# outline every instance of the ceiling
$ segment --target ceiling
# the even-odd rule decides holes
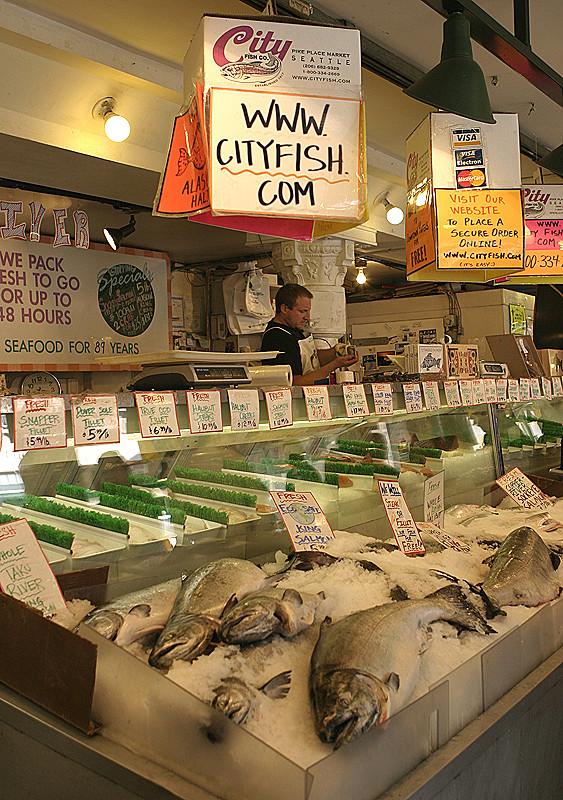
[[[264,255],[268,248],[266,240],[248,244],[246,235],[181,219],[153,218],[150,211],[166,155],[172,122],[183,101],[182,61],[202,14],[251,15],[266,3],[231,0],[168,0],[164,5],[144,0],[102,0],[89,4],[66,0],[37,0],[33,2],[0,2],[0,179],[12,182],[13,189],[0,189],[2,199],[33,199],[33,194],[22,194],[22,186],[47,188],[53,192],[52,207],[82,208],[88,212],[92,240],[100,241],[102,226],[124,226],[129,216],[119,206],[130,205],[147,209],[137,216],[137,230],[127,239],[127,245],[168,252],[173,263],[200,265]],[[314,4],[316,13],[341,21],[344,7],[347,24],[355,25],[395,69],[413,77],[439,62],[443,17],[421,0],[325,0]],[[368,149],[368,192],[370,200],[386,189],[392,201],[404,207],[405,183],[404,140],[431,109],[405,95],[399,85],[363,69]],[[528,151],[536,148],[539,155],[559,145],[563,137],[563,108],[476,43],[472,49],[485,74],[493,111],[517,113]],[[380,208],[371,209],[370,222],[354,235],[358,239],[357,254],[369,259],[368,287],[405,283],[401,266],[405,260],[403,226],[389,226]],[[562,17],[561,0],[529,0],[531,47],[560,76],[563,72],[563,51],[560,38]],[[100,122],[92,117],[93,104],[106,95],[116,97],[119,111],[130,120],[132,131],[128,141],[115,145],[105,138]],[[480,0],[479,5],[509,31],[513,30],[512,5],[508,0]],[[532,181],[538,176],[533,159],[522,157],[522,180]],[[561,180],[546,172],[540,178],[547,183]],[[50,233],[47,223],[41,232]]]

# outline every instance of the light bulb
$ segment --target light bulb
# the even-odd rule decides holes
[[[359,284],[365,284],[367,279],[364,273],[363,268],[360,267],[358,270],[358,273],[356,277],[356,282]]]
[[[130,135],[130,125],[127,119],[121,115],[111,114],[105,122],[105,134],[112,142],[122,142]]]
[[[386,210],[386,215],[388,222],[392,225],[396,225],[400,224],[403,220],[404,216],[402,209],[396,206],[392,206]]]

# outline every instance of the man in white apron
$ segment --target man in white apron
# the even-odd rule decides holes
[[[311,385],[317,382],[326,381],[331,372],[339,368],[347,368],[357,361],[357,356],[351,355],[336,356],[336,348],[317,350],[312,335],[305,335],[304,328],[309,323],[312,295],[309,290],[299,284],[285,284],[276,294],[276,314],[267,326],[262,339],[261,351],[281,351],[275,359],[263,362],[267,364],[288,364],[292,369],[294,385]]]

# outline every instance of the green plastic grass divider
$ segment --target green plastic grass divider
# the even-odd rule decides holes
[[[386,464],[363,464],[365,463],[354,464],[347,462],[343,462],[327,460],[325,463],[325,468],[326,472],[331,472],[343,474],[370,475],[381,474],[397,476],[401,470]]]
[[[177,481],[167,479],[164,484],[172,491],[181,494],[199,497],[219,502],[223,502],[255,508],[257,500],[256,495],[251,495],[247,493],[235,491],[231,491],[215,487],[211,487]]]
[[[232,486],[250,489],[261,490],[267,491],[268,487],[262,480],[248,476],[240,476],[192,468],[174,467],[172,472],[179,477],[188,479],[222,484],[228,486]]]
[[[55,493],[73,499],[75,499],[87,502],[94,496],[99,494],[83,487],[59,482],[55,484]]]
[[[165,497],[154,497],[149,493],[142,490],[108,482],[102,482],[102,491],[107,493],[107,497],[115,497],[126,502],[123,506],[114,506],[133,513],[137,513],[154,518],[158,518],[164,513],[170,514],[172,521],[178,524],[183,524],[187,515],[226,525],[228,524],[228,515],[215,509],[186,501]],[[145,512],[138,510],[133,510],[133,505],[137,507],[146,506]],[[103,500],[103,494],[100,501],[105,505],[110,505]],[[152,513],[148,513],[148,509],[152,509]],[[127,502],[131,504],[127,508]]]
[[[32,495],[26,495],[23,502],[24,507],[43,513],[48,514],[101,529],[124,534],[128,534],[129,522],[125,519],[94,511],[76,507],[71,507],[55,501],[37,497]]]
[[[47,543],[52,544],[67,550],[71,550],[72,544],[75,537],[72,533],[58,529],[52,526],[28,520],[28,523],[32,529],[37,539]],[[19,518],[9,515],[0,513],[0,524],[16,521]]]

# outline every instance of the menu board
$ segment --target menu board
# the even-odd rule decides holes
[[[328,392],[328,387],[325,385],[314,385],[310,386],[302,386],[305,400],[308,419],[309,421],[332,420],[332,415]]]
[[[186,392],[187,400],[189,424],[191,433],[221,432],[223,429],[221,403],[221,394],[219,390],[189,390]]]
[[[163,392],[135,392],[135,399],[139,417],[140,429],[142,438],[169,437],[180,437],[180,431],[177,417],[175,397],[172,391]]]
[[[60,396],[40,397],[31,398],[19,397],[13,398],[14,440],[14,451],[37,450],[62,447],[66,447],[66,422],[64,397]]]
[[[292,394],[291,389],[287,388],[286,389],[272,390],[264,391],[270,429],[274,429],[291,426],[293,425],[293,417]]]
[[[120,439],[117,395],[87,395],[85,396],[71,396],[71,407],[74,437],[74,444],[78,446],[83,445],[105,443],[118,443]]]
[[[231,430],[256,430],[259,426],[259,398],[257,389],[228,389],[228,395],[231,418]]]

